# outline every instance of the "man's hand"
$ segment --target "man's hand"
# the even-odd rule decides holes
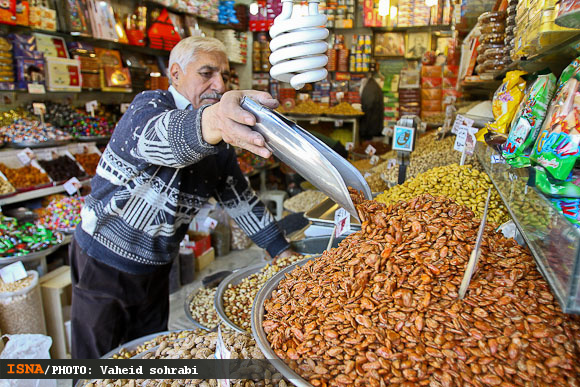
[[[250,129],[249,126],[253,126],[256,121],[255,117],[249,112],[240,107],[241,100],[244,96],[248,96],[265,106],[271,108],[276,108],[278,105],[278,101],[273,99],[271,95],[265,92],[253,91],[230,91],[225,93],[219,102],[206,108],[203,112],[201,124],[202,126],[202,135],[205,141],[211,144],[217,144],[222,140],[232,145],[240,147],[265,158],[270,157],[271,153],[265,146],[265,141],[262,135]]]

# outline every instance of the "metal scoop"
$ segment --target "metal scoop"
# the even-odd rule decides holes
[[[276,112],[256,102],[250,98],[244,97],[241,103],[241,107],[250,112],[256,117],[256,125],[252,128],[263,136],[266,142],[266,147],[277,157],[293,169],[355,217],[360,220],[347,188],[349,186],[363,193],[366,199],[372,199],[372,193],[364,178],[355,167],[314,136],[293,122]]]

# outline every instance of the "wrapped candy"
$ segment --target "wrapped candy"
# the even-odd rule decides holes
[[[34,252],[41,251],[58,244],[62,243],[62,238],[60,234],[56,234],[51,230],[43,226],[37,226],[31,223],[27,223],[19,225],[16,219],[7,217],[0,215],[0,258],[4,258],[20,256],[24,256]]]
[[[82,206],[84,203],[84,197],[62,197],[64,198],[53,200],[51,201],[44,211],[44,215],[39,218],[37,222],[38,225],[50,228],[59,231],[68,232],[72,232],[80,221],[80,213]]]

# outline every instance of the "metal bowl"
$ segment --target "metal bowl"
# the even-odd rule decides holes
[[[217,331],[217,326],[213,329],[205,326],[201,323],[193,318],[190,311],[190,305],[194,296],[196,292],[200,290],[203,287],[199,287],[192,291],[185,301],[184,308],[185,314],[189,320],[193,323],[195,327],[208,331]]]
[[[322,254],[326,250],[330,236],[326,237],[317,237],[307,238],[299,241],[295,241],[290,243],[290,248],[294,251],[298,253],[306,255],[311,254]],[[344,240],[347,236],[340,236],[334,240],[332,247],[333,248],[337,247],[340,242]]]
[[[266,300],[271,298],[272,292],[277,288],[280,281],[285,278],[285,275],[298,267],[317,257],[310,257],[293,264],[280,271],[269,280],[259,291],[254,300],[251,316],[251,326],[253,336],[259,348],[264,355],[281,374],[295,385],[299,387],[309,387],[313,386],[294,371],[281,359],[280,359],[272,349],[265,333],[262,325],[264,318],[264,304]]]
[[[259,271],[269,263],[267,262],[263,262],[235,271],[223,280],[218,287],[214,301],[214,305],[220,318],[227,326],[240,333],[248,333],[239,327],[229,319],[225,312],[223,304],[223,297],[226,290],[230,284],[235,285],[239,284],[243,279]]]

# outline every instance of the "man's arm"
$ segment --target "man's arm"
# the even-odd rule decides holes
[[[251,91],[234,91],[225,93],[220,102],[211,106],[204,106],[196,110],[184,110],[176,109],[159,93],[142,93],[136,97],[127,113],[122,117],[120,124],[133,126],[137,143],[133,152],[134,156],[153,164],[178,168],[193,164],[208,155],[216,153],[215,145],[222,141],[239,146],[259,155],[267,157],[271,154],[265,147],[264,139],[259,133],[252,131],[247,125],[255,124],[255,117],[250,113],[242,109],[239,105],[242,98],[247,95],[270,107],[277,107],[277,101],[273,100],[269,94]]]

